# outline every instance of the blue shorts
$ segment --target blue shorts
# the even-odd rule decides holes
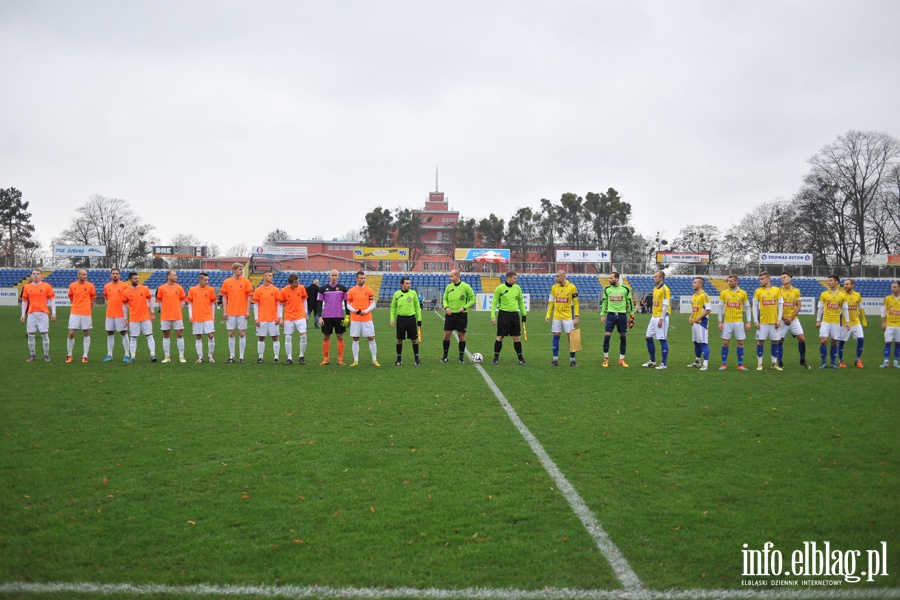
[[[612,333],[614,329],[618,328],[618,333],[622,335],[627,334],[628,326],[628,314],[624,313],[613,313],[611,312],[606,315],[607,318],[605,328],[606,333]]]

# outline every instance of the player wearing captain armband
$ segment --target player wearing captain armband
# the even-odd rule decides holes
[[[692,338],[695,349],[695,361],[687,366],[692,368],[696,367],[705,372],[708,368],[709,354],[708,333],[708,317],[711,312],[711,306],[709,297],[704,290],[705,281],[704,277],[695,277],[692,282],[694,293],[692,297],[692,309],[689,319],[692,329]]]
[[[558,366],[558,358],[561,334],[563,331],[569,336],[578,325],[579,319],[579,309],[578,292],[576,286],[568,281],[565,271],[559,270],[556,275],[557,283],[552,286],[549,298],[545,322],[551,323],[552,317],[551,331],[553,335],[552,340],[552,359],[551,366]],[[570,366],[577,367],[577,363],[575,359],[576,352],[569,350]]]
[[[748,296],[746,292],[738,286],[738,277],[732,274],[727,277],[727,288],[721,292],[720,297],[721,302],[719,310],[719,318],[718,329],[721,333],[722,343],[722,363],[718,370],[723,371],[727,369],[727,363],[730,339],[734,337],[737,341],[737,349],[738,371],[746,371],[744,364],[744,341],[747,333],[750,329],[752,318],[752,313]],[[746,312],[746,324],[742,319]]]
[[[861,357],[864,347],[864,329],[867,325],[866,316],[862,304],[861,294],[855,291],[855,279],[847,278],[844,282],[843,287],[847,298],[850,329],[842,331],[842,338],[838,343],[839,368],[847,368],[843,359],[844,347],[845,343],[852,337],[857,340],[855,366],[858,368],[863,368]]]
[[[892,294],[886,297],[881,310],[882,326],[885,341],[884,354],[884,361],[880,368],[887,368],[889,364],[891,345],[892,341],[894,345],[894,361],[893,366],[900,369],[900,281],[893,281],[891,287]]]
[[[821,293],[819,300],[816,325],[819,329],[821,364],[819,368],[824,370],[827,366],[827,357],[828,353],[827,342],[831,339],[830,355],[832,368],[838,369],[837,358],[838,349],[837,344],[843,336],[842,329],[850,330],[847,296],[839,286],[840,280],[837,275],[830,275],[827,282],[828,289]],[[842,328],[842,321],[845,325]]]
[[[647,348],[651,359],[641,366],[661,370],[667,369],[667,360],[669,351],[667,337],[671,298],[671,293],[668,286],[664,284],[665,274],[662,270],[655,272],[653,277],[655,286],[653,292],[653,302],[651,318],[646,333]],[[655,339],[660,340],[662,362],[658,366],[656,362]]]
[[[763,370],[763,362],[765,339],[771,339],[771,369],[783,370],[779,363],[781,358],[781,342],[782,338],[780,329],[783,316],[783,299],[780,289],[772,286],[769,272],[762,272],[759,277],[760,287],[755,290],[752,309],[756,319],[757,358],[758,360],[757,371]]]

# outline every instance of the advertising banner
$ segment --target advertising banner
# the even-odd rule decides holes
[[[308,257],[308,247],[304,246],[257,246],[253,248],[253,255],[256,256],[270,258],[293,258],[304,259]]]
[[[490,312],[493,294],[478,293],[476,296],[476,302],[474,310],[481,312]],[[530,293],[523,293],[523,302],[525,306],[526,312],[530,312],[531,309],[530,304]]]
[[[611,253],[607,250],[556,250],[556,262],[575,263],[607,263],[611,261]]]
[[[405,261],[409,259],[409,249],[396,247],[354,247],[353,253],[354,258],[358,260],[394,260]]]
[[[106,246],[62,245],[53,245],[53,258],[65,258],[82,256],[87,257],[106,257]]]
[[[493,252],[503,257],[507,263],[510,261],[510,249],[494,248],[456,248],[454,258],[457,261],[472,261],[484,254]]]
[[[813,263],[811,254],[776,253],[761,253],[759,263],[764,264],[789,265],[804,265],[811,266]]]
[[[152,246],[152,254],[154,257],[175,258],[201,258],[207,256],[207,247],[203,246]]]
[[[684,263],[695,264],[702,263],[704,264],[709,263],[709,252],[658,252],[656,262],[662,264],[669,264]]]

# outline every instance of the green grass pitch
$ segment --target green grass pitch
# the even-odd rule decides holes
[[[51,327],[52,363],[26,363],[27,347],[17,308],[0,309],[0,582],[78,582],[148,584],[286,585],[378,588],[621,590],[612,569],[473,365],[441,364],[441,319],[433,313],[424,314],[421,367],[415,367],[406,341],[403,367],[393,368],[395,342],[385,309],[375,312],[380,369],[372,366],[366,341],[361,342],[360,367],[316,366],[322,355],[320,330],[310,330],[306,366],[272,365],[269,342],[266,364],[256,365],[256,338],[248,337],[247,364],[224,364],[228,354],[225,326],[218,322],[216,364],[195,365],[194,336],[186,335],[187,364],[150,364],[145,340],[140,339],[137,364],[124,365],[118,339],[113,363],[102,363],[107,340],[98,308],[89,364],[64,364],[67,309]],[[806,541],[829,542],[834,549],[867,551],[887,542],[887,576],[842,586],[843,591],[900,588],[900,391],[900,369],[878,369],[884,343],[875,319],[868,330],[864,369],[801,371],[795,341],[786,342],[786,371],[737,372],[734,347],[728,372],[716,372],[721,350],[713,321],[710,372],[684,368],[694,357],[686,315],[672,318],[668,371],[640,369],[647,356],[644,316],[629,335],[628,370],[617,366],[618,340],[612,342],[613,367],[601,368],[602,325],[596,313],[583,314],[581,368],[564,366],[550,368],[550,328],[535,310],[524,346],[527,366],[516,365],[511,339],[504,344],[500,365],[483,367],[599,520],[646,587],[652,590],[742,590],[742,546],[760,550],[768,540],[788,556]],[[468,349],[493,357],[493,329],[485,313],[471,314]],[[755,342],[749,341],[746,364],[755,367]],[[810,339],[809,359],[818,364],[818,342]],[[80,333],[73,354],[81,359]]]

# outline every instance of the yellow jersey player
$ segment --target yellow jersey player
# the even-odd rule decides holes
[[[880,368],[887,368],[889,364],[891,345],[892,341],[894,345],[894,361],[893,366],[900,369],[900,281],[893,281],[891,287],[892,294],[886,297],[881,311],[882,327],[885,336],[884,361]]]
[[[758,361],[757,371],[763,370],[764,345],[767,338],[771,340],[771,353],[772,369],[783,370],[779,363],[781,352],[781,334],[780,329],[783,316],[783,300],[780,289],[772,286],[769,272],[763,272],[759,275],[760,287],[755,290],[753,300],[753,312],[756,321],[757,357]]]
[[[578,292],[576,286],[568,281],[565,271],[559,270],[556,275],[557,283],[552,286],[545,321],[550,323],[552,318],[551,330],[553,335],[552,342],[552,359],[551,366],[558,366],[558,358],[561,333],[565,332],[568,339],[572,331],[577,327],[579,319],[579,311]],[[575,356],[576,352],[569,350],[570,366],[577,367]]]
[[[653,275],[654,283],[652,312],[646,335],[647,347],[651,359],[641,366],[661,370],[666,369],[669,350],[667,340],[667,331],[668,327],[671,297],[671,293],[668,287],[664,282],[666,274],[660,270]],[[662,362],[657,366],[655,358],[655,339],[660,340]]]
[[[859,368],[863,368],[863,364],[861,360],[861,356],[864,346],[864,333],[863,328],[867,326],[866,317],[862,304],[861,294],[855,291],[855,279],[849,278],[844,280],[843,288],[847,298],[850,329],[842,331],[842,338],[838,344],[839,368],[847,368],[843,359],[844,345],[851,337],[857,339],[855,367]]]
[[[687,367],[699,367],[699,370],[704,371],[708,369],[709,352],[708,335],[708,317],[711,312],[711,305],[709,296],[704,290],[705,281],[704,277],[695,277],[692,282],[694,293],[692,297],[692,309],[689,319],[692,329],[692,337],[695,349],[695,361]]]
[[[812,369],[806,361],[806,343],[804,331],[799,319],[802,306],[801,298],[802,294],[800,290],[792,285],[792,275],[784,271],[781,275],[781,291],[783,300],[782,335],[781,353],[783,356],[783,340],[790,332],[797,340],[801,366],[806,369]],[[780,357],[779,365],[783,367],[783,361]]]
[[[727,281],[728,288],[722,291],[720,295],[721,302],[720,307],[718,328],[721,333],[722,343],[722,364],[718,370],[723,371],[727,369],[727,363],[730,339],[734,337],[737,341],[738,371],[747,371],[743,364],[744,356],[744,341],[752,319],[752,314],[747,293],[738,286],[738,277],[732,274],[728,276]],[[746,312],[746,324],[742,319]]]
[[[828,289],[820,294],[816,325],[819,329],[821,364],[819,368],[824,370],[827,366],[827,357],[828,351],[826,344],[831,338],[831,347],[830,351],[832,368],[838,369],[837,358],[837,343],[843,336],[841,322],[843,316],[844,329],[850,330],[847,297],[843,290],[839,287],[840,281],[838,275],[830,275],[827,282]]]

